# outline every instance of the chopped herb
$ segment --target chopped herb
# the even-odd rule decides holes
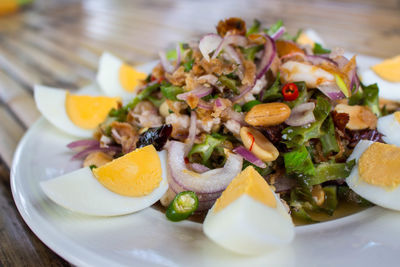
[[[242,107],[238,104],[234,104],[233,106],[233,110],[237,112],[242,112]]]
[[[168,100],[178,101],[177,97],[176,96],[184,92],[184,89],[181,87],[172,85],[168,83],[163,83],[161,86],[161,92],[165,98],[170,99]]]
[[[257,33],[261,30],[260,29],[261,24],[259,20],[255,19],[254,20],[253,25],[249,28],[246,34],[246,36],[249,36],[251,34]]]
[[[361,83],[361,89],[363,90],[358,90],[358,92],[357,93],[352,95],[349,99],[349,105],[364,105],[370,107],[373,113],[379,117],[382,113],[379,107],[379,89],[377,84],[372,84],[368,86],[365,86],[365,85]]]
[[[146,99],[155,91],[160,88],[160,84],[156,83],[157,84],[150,85],[148,86],[139,93],[137,95],[131,102],[124,107],[127,111],[130,110],[134,109],[138,103]]]
[[[273,84],[267,90],[263,92],[262,97],[262,102],[270,102],[278,100],[283,98],[283,96],[280,87],[280,74],[278,71],[277,76]]]
[[[238,88],[235,80],[226,76],[227,75],[221,75],[218,79],[221,84],[222,84],[231,90],[236,94],[240,94],[240,92]]]
[[[252,108],[256,105],[261,104],[261,102],[257,100],[254,100],[250,101],[246,103],[242,106],[242,110],[245,112],[247,112],[251,110],[251,108]]]
[[[321,44],[317,43],[316,42],[313,49],[313,53],[316,54],[326,54],[331,53],[331,50],[323,48]]]
[[[93,164],[88,167],[92,170],[96,168],[97,168],[97,166]]]
[[[255,57],[256,54],[260,51],[264,49],[264,45],[260,44],[262,45],[257,45],[251,46],[247,48],[242,48],[242,52],[247,60],[254,61]]]
[[[271,25],[271,27],[267,29],[264,30],[264,32],[271,36],[272,35],[280,28],[283,26],[283,22],[282,20],[278,20],[275,24]]]

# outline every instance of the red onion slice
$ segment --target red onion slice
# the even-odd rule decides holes
[[[213,110],[213,103],[210,103],[205,101],[201,99],[200,99],[198,103],[198,107],[206,110]]]
[[[210,169],[204,165],[196,163],[192,163],[190,164],[191,170],[192,168],[195,172],[199,173],[203,173],[209,171]]]
[[[294,107],[291,111],[290,117],[285,121],[285,123],[291,126],[302,126],[316,121],[313,112],[313,111],[315,107],[315,103],[313,102],[306,102],[308,103],[303,103],[298,105]]]
[[[181,63],[181,48],[179,42],[176,47],[177,58],[176,63],[174,69],[174,71],[178,69]]]
[[[236,96],[231,99],[234,103],[235,102],[239,100],[247,94],[247,93],[251,91],[254,86],[255,85],[251,85],[251,86],[244,87],[246,88],[242,91],[241,92],[240,94]]]
[[[217,98],[215,101],[215,106],[218,108],[222,107],[223,104],[222,103],[220,98]]]
[[[189,95],[193,95],[199,97],[197,98],[201,98],[208,95],[212,93],[213,89],[214,88],[203,86],[198,86],[197,88],[191,91],[180,94],[177,95],[177,99],[186,101],[188,99]]]
[[[343,99],[345,96],[335,82],[329,82],[331,83],[326,83],[318,85],[317,87],[318,89],[332,100],[336,100]]]
[[[320,65],[326,63],[332,64],[336,66],[337,66],[337,63],[333,60],[326,56],[318,55],[309,55],[305,56],[305,58],[306,60],[314,65]]]
[[[191,110],[190,121],[189,131],[187,145],[187,150],[185,154],[186,156],[187,154],[193,145],[196,137],[196,129],[197,117],[196,112],[192,111]]]
[[[271,37],[273,40],[277,40],[278,39],[284,34],[286,30],[284,26],[281,26],[275,33],[271,35]]]
[[[242,62],[239,55],[236,51],[232,46],[228,46],[226,47],[225,48],[225,54],[229,59],[230,60],[234,61],[236,64],[241,65],[242,65]]]
[[[223,49],[227,50],[227,47],[229,47],[229,45],[233,44],[237,46],[242,46],[243,48],[246,44],[247,46],[247,38],[241,35],[227,35],[229,36],[225,36],[218,46],[212,57],[212,58],[216,58]]]
[[[174,66],[172,66],[172,65],[168,60],[165,52],[164,51],[160,51],[159,54],[160,60],[162,65],[164,69],[167,73],[172,73],[174,70]]]
[[[89,155],[90,153],[95,152],[105,152],[103,153],[112,152],[121,152],[121,148],[116,146],[110,146],[106,148],[101,148],[97,146],[95,147],[89,147],[85,149],[74,155],[71,159],[73,160],[78,159],[82,159]]]
[[[242,157],[233,153],[229,154],[226,162],[223,168],[219,168],[208,171],[201,174],[196,173],[187,169],[184,159],[185,148],[185,144],[177,141],[171,141],[168,146],[168,165],[171,177],[176,183],[178,185],[188,190],[201,194],[217,193],[225,189],[234,177],[235,177],[241,172],[243,160]]]
[[[92,146],[98,146],[100,145],[99,141],[98,141],[94,139],[83,139],[85,140],[80,140],[72,142],[68,144],[67,143],[67,147],[71,149],[76,148],[82,148]]]
[[[218,48],[223,39],[218,35],[213,33],[209,34],[208,34],[202,37],[199,43],[199,49],[203,56],[208,62],[210,61],[210,57],[209,54]]]
[[[264,46],[264,49],[260,64],[259,65],[257,69],[257,71],[256,80],[260,78],[267,72],[271,65],[277,53],[276,52],[276,47],[275,43],[273,39],[267,35],[265,35],[266,38],[266,42]]]
[[[266,168],[266,164],[260,159],[256,156],[250,151],[246,149],[246,148],[242,146],[237,146],[233,151],[241,156],[246,160],[260,168]]]

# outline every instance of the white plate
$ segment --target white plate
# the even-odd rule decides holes
[[[15,202],[20,213],[33,232],[48,246],[62,257],[73,264],[95,266],[255,266],[358,266],[397,265],[400,248],[400,213],[387,210],[377,207],[337,220],[313,225],[296,227],[296,239],[291,245],[259,257],[250,257],[233,254],[219,247],[205,237],[200,224],[188,221],[173,223],[166,220],[164,215],[155,209],[149,208],[135,214],[118,217],[102,218],[79,215],[56,205],[44,195],[39,186],[39,181],[50,179],[79,167],[79,162],[70,162],[71,152],[66,148],[66,144],[77,139],[59,131],[42,118],[31,127],[21,141],[16,152],[11,172],[11,186]],[[359,61],[365,69],[377,59],[359,56]]]

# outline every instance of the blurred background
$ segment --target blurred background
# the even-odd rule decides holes
[[[22,220],[14,205],[9,187],[10,166],[15,148],[24,132],[39,116],[32,97],[33,84],[42,84],[70,89],[79,88],[93,81],[96,73],[98,58],[105,49],[133,64],[138,64],[157,59],[158,50],[174,47],[177,42],[195,39],[205,33],[212,32],[220,19],[235,16],[243,18],[250,25],[255,17],[267,27],[281,18],[290,33],[294,35],[299,28],[311,28],[317,31],[328,47],[343,47],[348,51],[383,58],[393,57],[400,54],[400,0],[245,0],[114,0],[0,0],[0,206],[2,210],[0,214],[0,265],[9,266],[48,265],[60,266],[68,264],[52,252],[36,238]]]

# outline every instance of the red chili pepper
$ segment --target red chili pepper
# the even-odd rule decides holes
[[[250,133],[248,131],[247,135],[248,133],[248,137],[249,135],[252,140],[249,150],[251,153],[255,140],[254,136]]]
[[[188,158],[189,157],[186,157],[184,158],[185,164],[189,164],[190,162]]]
[[[285,101],[292,101],[296,99],[299,95],[299,93],[297,85],[293,83],[288,83],[284,85],[282,89],[282,93]]]

